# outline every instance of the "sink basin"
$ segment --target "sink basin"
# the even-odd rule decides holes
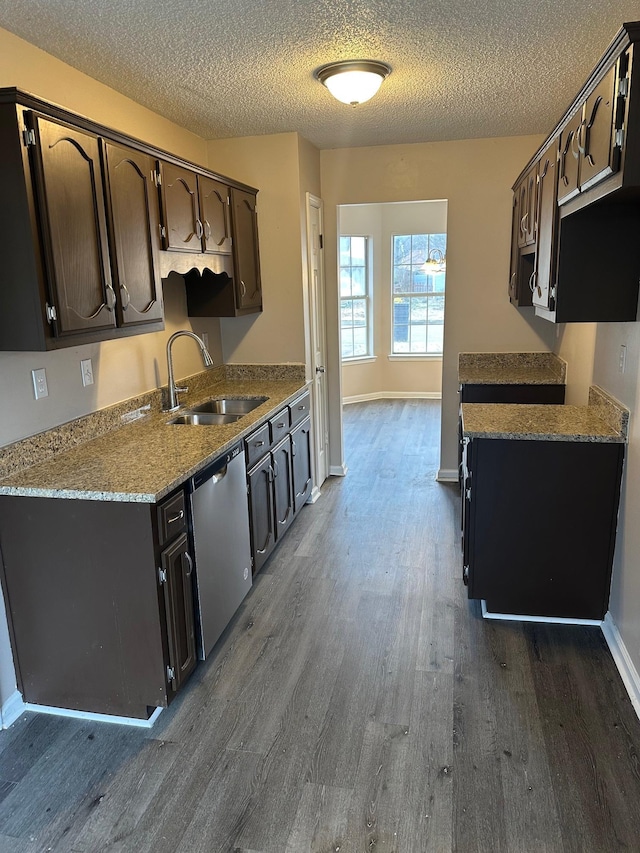
[[[173,425],[220,425],[233,423],[238,420],[243,415],[239,414],[202,412],[191,411],[183,414],[169,421],[168,424]]]
[[[267,397],[260,397],[251,399],[230,397],[226,398],[212,400],[197,406],[191,407],[190,411],[198,413],[210,413],[234,415],[243,415],[255,409],[268,399]]]

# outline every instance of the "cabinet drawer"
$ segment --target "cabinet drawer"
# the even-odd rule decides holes
[[[310,414],[310,393],[307,391],[293,402],[291,403],[289,407],[291,415],[291,426],[294,426]]]
[[[257,461],[269,450],[270,444],[270,424],[267,422],[245,439],[246,459],[247,468]]]
[[[187,523],[184,490],[180,492],[162,503],[158,507],[159,544],[162,546],[173,539],[179,534],[187,530]]]
[[[269,421],[271,429],[271,443],[275,444],[288,433],[290,426],[290,413],[288,407],[279,412],[272,418]]]

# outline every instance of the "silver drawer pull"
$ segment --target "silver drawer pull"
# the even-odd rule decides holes
[[[254,443],[255,448],[256,447],[260,447],[264,445],[266,443],[263,441],[258,441]]]
[[[185,550],[184,555],[184,556],[188,564],[188,570],[185,574],[186,577],[190,577],[192,573],[193,569],[193,561],[190,554],[186,551]]]
[[[176,515],[172,517],[167,519],[167,523],[170,524],[180,520],[184,518],[184,511],[180,509],[180,512]]]
[[[298,407],[299,412],[300,411],[305,410],[305,408],[306,408],[304,404],[300,405]]]
[[[283,422],[281,422],[276,425],[276,427],[279,429],[281,429],[285,427],[285,423]]]

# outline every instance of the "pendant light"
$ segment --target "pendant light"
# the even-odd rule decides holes
[[[343,103],[354,106],[366,102],[374,96],[380,87],[383,81],[391,72],[390,66],[383,62],[372,60],[349,60],[329,63],[318,68],[314,75],[322,84],[326,86],[334,97]]]

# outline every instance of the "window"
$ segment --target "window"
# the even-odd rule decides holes
[[[340,236],[340,285],[341,307],[341,351],[343,360],[371,356],[370,326],[369,266],[368,262],[369,244],[368,237],[358,236]]]
[[[444,298],[446,270],[446,234],[414,234],[393,236],[393,270],[392,277],[393,321],[392,354],[443,355],[444,306]]]

